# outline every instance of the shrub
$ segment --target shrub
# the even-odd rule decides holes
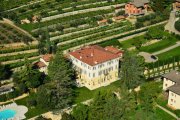
[[[180,118],[180,109],[176,110],[175,109],[175,114],[178,115],[176,116]]]
[[[179,31],[180,33],[180,19],[177,21],[176,21],[175,25],[175,29]]]
[[[29,97],[27,100],[27,105],[30,106],[36,106],[37,104],[37,102],[35,98],[33,97]]]
[[[45,118],[42,116],[37,116],[39,117],[35,118],[35,120],[52,120],[49,118]]]

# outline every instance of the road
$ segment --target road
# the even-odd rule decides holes
[[[167,24],[165,26],[165,30],[167,30],[176,34],[180,35],[180,32],[175,29],[175,22],[180,18],[176,18],[176,11],[171,11],[169,20]]]
[[[101,7],[87,9],[81,10],[70,12],[65,13],[52,16],[48,17],[42,18],[41,22],[49,21],[55,19],[64,17],[78,14],[89,12],[100,10],[104,10],[111,9],[111,7],[122,6],[126,5],[125,4],[125,3],[122,4],[112,5]]]
[[[164,49],[157,52],[152,53],[153,55],[157,55],[168,51],[178,47],[180,46],[180,42],[178,42],[174,45]]]

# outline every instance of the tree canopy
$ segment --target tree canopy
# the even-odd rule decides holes
[[[70,63],[66,60],[61,52],[57,52],[55,56],[48,66],[48,74],[50,78],[50,81],[49,81],[44,85],[39,88],[37,98],[38,103],[41,104],[42,107],[48,107],[54,110],[59,109],[61,109],[67,107],[72,103],[73,93],[73,89],[75,79],[73,79],[74,75],[74,71],[73,71]],[[46,98],[46,100],[42,100],[44,99],[45,96]]]
[[[144,59],[141,57],[136,55],[136,54],[129,52],[126,51],[124,55],[124,58],[121,64],[120,72],[121,78],[121,79],[123,82],[123,86],[128,89],[131,89],[136,87],[142,82],[144,73],[143,74],[144,70]]]

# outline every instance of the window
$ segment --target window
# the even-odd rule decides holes
[[[96,67],[93,67],[93,70],[96,70]]]
[[[164,85],[167,87],[167,84]]]
[[[173,99],[171,99],[171,102],[173,102]]]
[[[172,96],[175,96],[173,95],[175,94],[171,93]]]
[[[95,73],[93,73],[93,77],[95,77]]]

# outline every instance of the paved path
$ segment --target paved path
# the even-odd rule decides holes
[[[112,5],[101,7],[87,9],[81,10],[70,12],[65,13],[52,16],[48,17],[42,18],[41,22],[49,21],[55,19],[64,17],[73,15],[78,14],[89,12],[100,10],[104,10],[111,9],[111,7],[122,6],[126,5],[125,4],[125,3],[122,4]]]
[[[176,34],[180,35],[180,32],[175,29],[175,22],[180,18],[176,18],[176,11],[174,10],[175,11],[171,11],[169,20],[167,24],[165,26],[165,30],[167,30]]]
[[[168,51],[178,47],[180,46],[180,42],[178,42],[174,45],[164,49],[157,52],[152,53],[153,55],[157,55]]]
[[[177,119],[179,118],[175,115],[175,114],[163,107],[157,104],[157,108],[158,107],[164,111],[172,116]]]

